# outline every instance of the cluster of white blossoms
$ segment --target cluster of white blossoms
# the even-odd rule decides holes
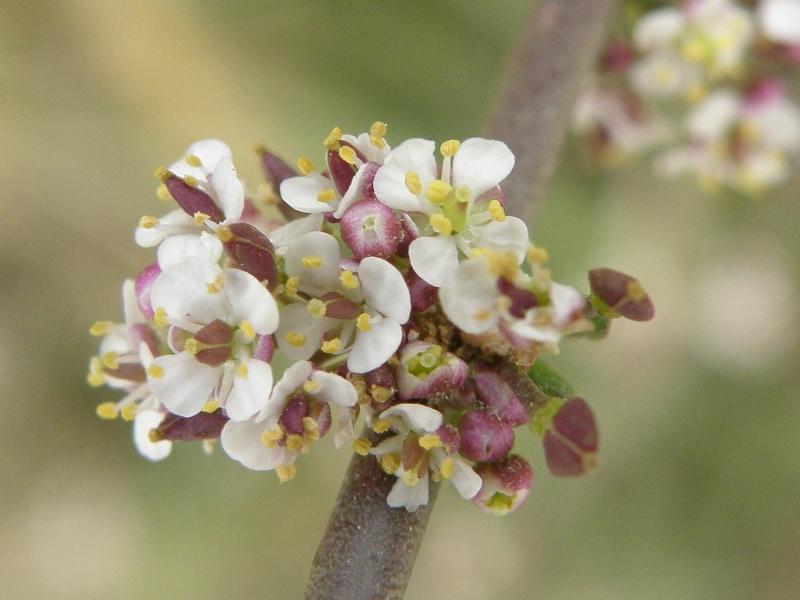
[[[554,353],[563,334],[592,332],[606,317],[624,315],[640,320],[652,317],[652,305],[636,280],[610,269],[592,271],[590,299],[576,289],[552,281],[543,249],[531,245],[525,223],[505,213],[500,183],[511,171],[515,158],[503,142],[478,138],[437,144],[425,139],[409,139],[392,150],[384,139],[385,125],[376,122],[367,133],[352,137],[335,128],[325,140],[325,169],[319,172],[307,158],[299,160],[297,171],[263,148],[258,149],[269,185],[251,196],[238,176],[227,144],[215,139],[196,142],[177,163],[157,169],[159,196],[180,206],[162,218],[142,217],[134,237],[138,245],[157,248],[157,260],[123,285],[125,323],[97,322],[90,331],[101,339],[99,354],[90,360],[89,383],[125,390],[123,399],[99,404],[99,416],[133,421],[135,447],[148,459],[166,458],[174,441],[202,441],[209,450],[217,438],[226,454],[253,470],[274,470],[283,482],[295,476],[297,458],[333,428],[336,447],[348,445],[363,456],[373,456],[397,481],[386,501],[411,512],[427,502],[429,480],[449,479],[462,496],[499,515],[519,506],[528,494],[533,472],[526,460],[511,453],[517,427],[535,422],[553,473],[575,475],[590,468],[598,446],[594,420],[586,403],[554,388],[545,394],[525,374],[540,353]],[[529,385],[511,385],[497,372],[511,365]],[[371,439],[354,434],[359,418],[369,427]]]
[[[800,62],[800,0],[760,0],[748,3],[731,0],[689,0],[665,3],[654,10],[650,1],[645,12],[637,0],[629,0],[622,14],[635,17],[622,25],[607,47],[597,78],[579,101],[575,113],[576,129],[583,135],[595,157],[606,163],[615,163],[633,154],[667,147],[656,154],[656,170],[664,175],[693,174],[704,189],[713,191],[722,186],[754,195],[785,180],[800,152],[800,108],[788,96],[781,76],[794,70]]]

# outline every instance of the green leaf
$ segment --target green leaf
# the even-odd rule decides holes
[[[574,396],[574,391],[571,385],[561,376],[541,361],[537,360],[528,372],[528,376],[541,391],[548,396],[557,396],[567,398]]]

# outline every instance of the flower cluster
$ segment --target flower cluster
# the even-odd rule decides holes
[[[575,125],[594,157],[610,165],[630,155],[659,148],[655,162],[656,171],[664,175],[692,174],[704,189],[715,190],[722,186],[752,195],[785,181],[800,150],[800,108],[788,97],[782,75],[800,63],[800,0],[760,0],[746,3],[729,0],[686,0],[652,9],[653,3],[628,0],[624,14],[628,17],[606,48],[595,82],[584,92],[575,110]]]
[[[143,216],[134,236],[138,245],[157,248],[157,260],[123,285],[125,323],[97,322],[90,331],[101,339],[99,353],[90,360],[89,383],[123,389],[124,398],[98,405],[98,416],[133,421],[135,446],[147,459],[164,459],[175,441],[203,441],[208,450],[217,438],[226,454],[253,470],[274,470],[282,482],[295,476],[297,458],[333,428],[335,444],[375,458],[397,481],[386,501],[411,512],[427,502],[429,481],[450,480],[463,497],[498,515],[517,508],[529,494],[533,473],[528,461],[512,453],[517,428],[526,426],[541,437],[549,469],[557,475],[577,475],[594,466],[597,449],[596,425],[590,409],[537,361],[537,355],[556,352],[562,336],[602,334],[609,319],[619,316],[640,320],[652,318],[652,303],[635,279],[607,268],[591,271],[589,298],[574,288],[552,281],[544,249],[531,245],[525,223],[505,213],[501,182],[513,168],[515,158],[503,142],[476,138],[436,143],[412,138],[391,149],[384,139],[385,125],[375,122],[369,132],[353,137],[335,128],[325,140],[325,167],[318,171],[309,159],[299,159],[296,170],[262,147],[258,149],[268,183],[259,194],[248,194],[237,174],[228,146],[218,140],[197,141],[175,164],[157,169],[158,195],[180,207],[161,218]],[[354,432],[360,418],[368,427],[363,438]]]

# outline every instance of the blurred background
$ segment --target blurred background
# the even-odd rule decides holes
[[[299,155],[322,159],[321,141],[334,125],[358,134],[376,120],[387,122],[391,145],[411,136],[464,139],[477,133],[507,52],[529,1],[432,0],[424,2],[197,0],[5,0],[0,3],[0,356],[0,599],[297,598],[301,592],[349,457],[326,439],[298,462],[298,478],[281,486],[274,474],[250,472],[218,451],[207,457],[198,445],[178,446],[164,463],[150,463],[136,455],[127,423],[97,419],[94,406],[119,394],[85,384],[88,359],[97,347],[87,328],[98,319],[122,320],[120,284],[152,261],[152,253],[135,246],[131,236],[140,216],[170,211],[156,196],[153,168],[176,160],[191,142],[213,135],[231,144],[239,172],[252,187],[262,181],[252,145],[261,141],[293,162]],[[556,279],[586,289],[585,271],[601,264],[636,274],[654,297],[659,315],[651,324],[616,323],[603,345],[567,342],[551,361],[592,404],[601,426],[601,467],[580,480],[549,476],[538,441],[520,435],[519,450],[535,464],[534,488],[524,508],[502,519],[485,515],[446,486],[439,497],[407,597],[441,599],[795,599],[800,597],[800,391],[798,323],[799,178],[756,201],[731,194],[705,195],[689,181],[657,181],[642,162],[612,175],[590,170],[574,143],[568,149],[532,234],[549,249]]]

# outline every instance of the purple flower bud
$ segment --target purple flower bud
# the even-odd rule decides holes
[[[399,397],[404,400],[428,398],[448,392],[461,386],[466,378],[468,371],[468,366],[463,360],[448,352],[443,352],[442,347],[434,344],[417,340],[405,344],[399,354],[400,363],[395,369]]]
[[[257,340],[253,349],[253,358],[268,363],[272,360],[276,344],[272,335],[261,335]]]
[[[286,179],[300,175],[295,169],[278,156],[262,146],[258,146],[255,150],[260,155],[261,163],[265,178],[276,190],[280,188],[281,183]]]
[[[416,225],[408,214],[402,211],[401,218],[402,236],[397,248],[396,253],[397,256],[403,258],[408,258],[408,248],[411,242],[419,237],[419,232]]]
[[[141,271],[135,278],[134,288],[137,304],[139,308],[145,317],[150,320],[154,320],[154,310],[150,298],[150,291],[155,280],[162,271],[158,263],[154,263]]]
[[[192,216],[199,212],[209,216],[210,220],[219,223],[226,219],[222,210],[208,194],[197,188],[190,186],[183,180],[165,169],[158,169],[156,174],[162,181],[171,195],[182,209],[188,214]]]
[[[453,425],[447,424],[442,424],[436,432],[435,432],[444,445],[448,453],[456,453],[460,450],[461,438],[459,432]]]
[[[232,348],[231,344],[233,337],[233,332],[230,326],[220,319],[216,319],[202,328],[194,335],[194,340],[199,343],[194,355],[198,361],[209,366],[216,367],[221,365],[227,361],[231,356]]]
[[[303,419],[309,415],[309,401],[305,395],[301,394],[293,397],[287,402],[279,419],[279,423],[288,434],[302,435],[306,432],[303,423]]]
[[[357,318],[363,311],[359,304],[345,297],[337,292],[328,292],[319,297],[320,301],[325,303],[325,316],[331,318],[348,320]]]
[[[551,427],[545,432],[543,440],[546,462],[552,474],[559,476],[574,476],[583,474],[597,465],[598,435],[594,415],[587,403],[581,398],[577,397],[566,401],[552,420]]]
[[[212,413],[202,412],[187,418],[169,413],[155,430],[151,431],[151,441],[169,440],[176,441],[198,441],[219,438],[223,427],[228,420],[222,409],[218,409]]]
[[[499,460],[511,451],[515,440],[514,432],[512,427],[504,423],[498,418],[482,410],[478,409],[465,413],[459,421],[459,430],[461,437],[460,454],[469,460],[480,462],[494,462]]]
[[[339,153],[340,148],[328,150],[326,158],[328,166],[329,174],[336,188],[340,195],[344,196],[348,190],[351,184],[357,169],[355,165],[349,163],[342,158]],[[351,144],[345,141],[339,140],[339,146],[346,146],[352,148],[355,152],[358,159],[365,163],[367,162],[366,157],[362,154]]]
[[[474,384],[472,378],[468,377],[464,382],[461,387],[455,389],[447,396],[447,405],[463,410],[474,409],[479,406]]]
[[[655,316],[654,306],[649,296],[638,280],[627,274],[608,268],[597,268],[589,271],[588,275],[591,291],[593,304],[600,313],[606,316],[613,316],[615,312],[622,316],[635,321],[649,321]]]
[[[391,208],[374,199],[364,199],[354,204],[343,214],[340,222],[342,239],[347,245],[357,259],[361,260],[368,256],[374,256],[385,259],[394,254],[403,235],[400,220]]]
[[[274,247],[270,240],[260,231],[252,225],[242,222],[238,222],[218,228],[217,235],[222,242],[226,253],[231,260],[232,266],[252,275],[261,282],[266,282],[267,287],[271,292],[277,287],[280,278],[274,255]]]
[[[474,470],[481,477],[483,484],[479,492],[472,498],[472,502],[479,508],[498,516],[502,516],[519,508],[526,500],[532,487],[533,473],[531,465],[524,459],[518,455],[510,455],[501,461],[492,463],[482,463],[475,466]]]
[[[486,411],[497,416],[503,422],[513,427],[523,425],[529,421],[529,416],[517,397],[495,369],[483,362],[477,361],[472,364],[472,379],[477,398]]]
[[[422,312],[435,303],[438,297],[438,289],[425,281],[412,269],[409,270],[405,277],[406,282],[410,293],[412,312],[417,313]]]

